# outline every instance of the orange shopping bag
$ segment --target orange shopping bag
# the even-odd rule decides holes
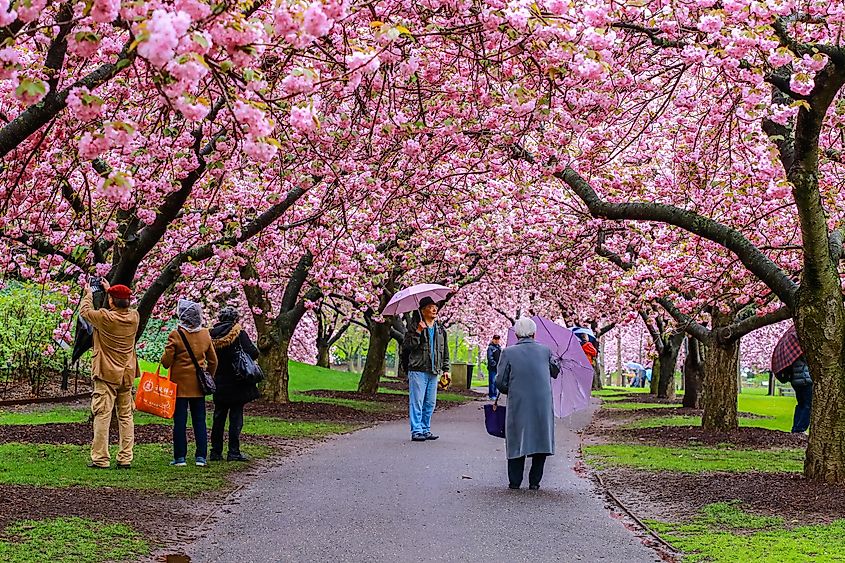
[[[177,385],[170,380],[168,376],[160,376],[160,365],[155,373],[144,372],[141,377],[135,400],[135,408],[140,411],[145,412],[168,419],[172,418],[175,410]]]

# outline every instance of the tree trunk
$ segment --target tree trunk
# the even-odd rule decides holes
[[[358,387],[358,392],[369,394],[376,394],[377,392],[380,380],[383,374],[387,348],[390,341],[390,322],[385,322],[379,323],[373,322],[371,326],[369,344],[365,363]]]
[[[723,432],[732,431],[738,429],[737,398],[737,379],[739,339],[726,344],[713,341],[709,342],[704,357],[704,412],[702,420],[702,426],[705,430]]]
[[[795,319],[796,329],[809,365],[814,385],[810,432],[804,467],[806,477],[812,480],[831,483],[845,483],[845,357],[843,343],[845,322],[842,298],[837,281],[830,286],[838,288],[824,296],[820,290],[810,298],[803,282],[799,294],[799,303]]]
[[[288,362],[288,351],[291,337],[287,335],[278,338],[268,350],[262,350],[262,354],[259,358],[259,363],[265,374],[266,378],[262,384],[261,392],[263,398],[270,402],[277,403],[289,403],[288,386],[289,377]]]
[[[658,356],[660,367],[657,394],[658,398],[663,398],[672,400],[676,397],[675,380],[675,373],[680,347],[684,338],[684,332],[670,334],[663,338],[663,347]],[[652,379],[656,376],[653,370]]]
[[[619,378],[621,387],[624,387],[623,375],[622,358],[622,354],[621,349],[622,345],[621,332],[621,328],[617,327],[616,357],[617,363],[617,374]]]
[[[692,408],[696,409],[701,408],[701,385],[704,375],[704,368],[701,350],[702,346],[697,339],[688,336],[687,339],[688,344],[686,357],[684,363],[684,386],[683,407]]]
[[[598,340],[598,353],[595,359],[595,362],[593,366],[594,374],[592,386],[592,390],[601,390],[603,386],[602,376],[604,371],[603,366],[604,350],[604,346],[601,340]]]
[[[322,343],[318,343],[317,350],[317,361],[316,366],[330,369],[330,346],[325,345]]]
[[[650,387],[649,394],[653,395],[657,395],[658,391],[658,387],[660,374],[660,365],[661,363],[659,355],[653,363],[652,370],[652,378],[650,382]]]

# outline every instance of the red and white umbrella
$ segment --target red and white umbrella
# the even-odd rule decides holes
[[[382,312],[382,315],[397,315],[413,311],[419,309],[421,300],[426,297],[430,297],[434,302],[438,303],[446,299],[454,290],[448,287],[436,284],[418,284],[402,290],[395,294]]]

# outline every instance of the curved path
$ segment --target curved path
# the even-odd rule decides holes
[[[331,440],[301,456],[283,460],[241,491],[238,502],[221,514],[201,540],[188,547],[187,553],[194,562],[358,561],[399,562],[424,561],[601,561],[652,562],[660,559],[610,515],[601,499],[593,492],[591,482],[572,471],[580,438],[572,431],[588,423],[590,412],[557,421],[556,455],[548,459],[540,491],[527,491],[527,474],[521,490],[507,490],[503,440],[486,435],[479,401],[433,415],[434,429],[441,437],[437,441],[410,443],[407,422],[388,423]]]

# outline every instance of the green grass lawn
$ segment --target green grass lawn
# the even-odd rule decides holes
[[[47,561],[54,563],[96,563],[102,561],[120,561],[135,560],[150,553],[150,546],[135,530],[123,524],[104,523],[86,519],[72,517],[51,519],[38,521],[21,521],[7,527],[0,535],[0,560],[9,563],[41,563]]]
[[[716,503],[705,506],[691,521],[676,523],[648,521],[648,525],[673,545],[686,553],[684,560],[694,562],[731,563],[739,561],[753,561],[763,563],[793,563],[845,561],[845,520],[838,520],[833,523],[789,528],[782,518],[758,516],[744,512],[736,503]]]
[[[739,423],[741,427],[753,427],[784,431],[789,432],[792,427],[792,421],[795,404],[795,399],[790,397],[768,396],[764,394],[754,394],[743,392],[738,398],[738,408],[740,412]],[[644,428],[649,427],[701,425],[701,416],[656,416],[630,422],[624,427],[631,428]],[[743,413],[752,414],[768,418],[742,418]],[[607,404],[606,408],[628,408],[621,405]]]
[[[150,362],[139,358],[139,364],[141,372],[147,372],[154,373],[160,364],[157,362]],[[161,366],[160,373],[164,374],[168,373],[168,370],[162,367]]]
[[[289,393],[320,389],[342,391],[357,391],[360,374],[345,372],[323,368],[299,362],[289,361]]]
[[[244,420],[243,435],[261,435],[291,438],[321,438],[332,434],[349,432],[358,429],[360,425],[342,423],[306,421],[288,421],[273,417],[247,415]],[[55,409],[24,412],[0,412],[0,425],[23,424],[32,425],[52,423],[83,423],[87,421],[89,410],[85,408],[72,409],[67,407],[60,407]],[[142,412],[136,411],[134,417],[136,427],[151,424],[172,425],[172,420],[162,418]],[[207,424],[211,428],[211,413],[208,413]]]
[[[592,391],[592,396],[605,397],[624,395],[632,393],[638,393],[647,394],[649,390],[648,388],[618,387],[612,386],[607,386],[602,389]]]
[[[679,404],[649,403],[616,401],[603,404],[603,408],[614,409],[633,410],[653,408],[657,408],[676,409],[682,406]]]
[[[111,487],[144,490],[152,490],[175,495],[189,495],[220,488],[225,484],[227,475],[236,471],[247,468],[249,464],[220,462],[201,468],[190,465],[186,467],[172,467],[168,465],[172,458],[172,447],[168,444],[136,444],[134,451],[135,456],[131,470],[100,470],[88,468],[90,446],[30,444],[10,443],[0,445],[0,483],[49,487],[83,486],[88,487]],[[265,446],[245,444],[242,449],[249,455],[258,458],[268,456],[271,449]],[[117,449],[112,446],[113,463]]]
[[[54,407],[49,409],[41,409],[30,411],[22,411],[0,410],[0,425],[40,424],[59,423],[82,423],[86,422],[90,413],[90,409],[86,408]]]
[[[767,450],[763,451],[722,448],[690,447],[686,448],[672,448],[658,446],[610,444],[583,447],[585,461],[599,469],[617,466],[629,467],[646,470],[665,470],[692,473],[715,472],[719,471],[732,472],[758,471],[763,472],[801,472],[803,468],[804,451],[799,449]]]

